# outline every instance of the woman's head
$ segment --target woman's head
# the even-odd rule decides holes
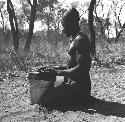
[[[74,35],[78,33],[77,32],[80,30],[79,23],[80,17],[79,16],[79,12],[74,8],[72,8],[72,9],[66,12],[63,17],[62,21],[62,25],[64,29],[63,28],[63,32],[66,34],[67,38],[69,36],[76,36]]]

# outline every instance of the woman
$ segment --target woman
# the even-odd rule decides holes
[[[68,82],[66,84],[65,81],[60,85],[59,86],[54,88],[49,92],[48,92],[41,98],[40,103],[42,105],[60,105],[71,104],[80,102],[84,104],[88,103],[88,101],[90,97],[91,87],[91,83],[89,73],[91,63],[90,52],[90,43],[89,38],[80,31],[79,20],[80,20],[79,13],[75,8],[73,8],[67,12],[66,13],[63,18],[62,21],[63,31],[66,36],[72,38],[72,42],[70,45],[69,52],[68,52],[70,57],[66,69],[62,69],[56,68],[56,70],[55,71],[57,76],[62,76],[67,77]]]

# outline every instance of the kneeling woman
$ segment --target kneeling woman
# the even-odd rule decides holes
[[[88,103],[88,101],[90,97],[91,87],[91,83],[89,73],[91,63],[90,52],[90,42],[88,36],[84,35],[80,30],[79,21],[80,20],[79,13],[75,8],[72,8],[72,9],[65,13],[65,14],[62,21],[63,31],[66,36],[72,38],[72,41],[70,45],[69,52],[69,58],[67,64],[67,68],[62,70],[55,69],[57,77],[58,76],[62,76],[67,77],[68,83],[63,83],[58,86],[54,88],[43,96],[40,101],[40,104],[44,106],[45,105],[47,106],[70,104],[76,103],[80,101],[83,103]]]

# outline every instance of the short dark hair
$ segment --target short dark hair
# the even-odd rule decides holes
[[[62,23],[66,23],[64,22],[69,23],[67,22],[71,23],[74,23],[79,22],[80,18],[79,13],[76,9],[77,8],[73,8],[71,9],[64,14],[62,21]]]

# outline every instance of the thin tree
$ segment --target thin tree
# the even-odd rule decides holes
[[[118,23],[120,27],[119,30],[120,28],[119,32],[118,29],[116,21],[115,22],[116,35],[115,42],[117,43],[118,42],[121,35],[125,28],[125,22],[122,24],[120,20],[120,16],[122,12],[123,7],[124,9],[125,3],[125,2],[121,5],[119,11],[116,11],[116,8],[118,8],[118,2],[113,0],[112,1],[112,2],[114,6],[114,11],[113,11],[116,18],[117,21],[118,19]],[[112,7],[112,9],[113,9],[113,8]]]
[[[11,0],[7,0],[7,9],[9,16],[9,20],[11,28],[12,38],[13,36],[13,42],[14,50],[17,51],[18,51],[19,47],[19,33],[18,28],[17,17],[16,19],[14,8],[12,3]]]
[[[0,5],[0,11],[1,21],[0,22],[2,26],[3,34],[3,36],[6,30],[6,25],[4,15],[5,13],[6,12],[1,10],[4,8],[5,2],[2,2]]]
[[[90,35],[91,45],[91,53],[92,57],[95,57],[96,55],[95,40],[95,32],[93,22],[93,15],[94,7],[96,3],[96,0],[91,0],[89,7],[88,11],[89,9],[88,18],[88,22]]]
[[[27,0],[27,1],[31,7],[30,21],[29,24],[29,30],[26,41],[24,49],[26,51],[30,51],[30,46],[33,34],[34,26],[35,17],[36,13],[37,4],[37,0],[33,0],[33,5],[30,0]]]
[[[52,28],[54,21],[54,17],[55,19],[54,15],[55,7],[54,5],[59,2],[56,1],[58,0],[43,0],[45,1],[38,0],[38,10],[39,16],[41,20],[45,20],[44,21],[47,26],[47,39],[50,43],[51,41],[51,36],[52,38],[51,34],[52,30],[51,32]]]

